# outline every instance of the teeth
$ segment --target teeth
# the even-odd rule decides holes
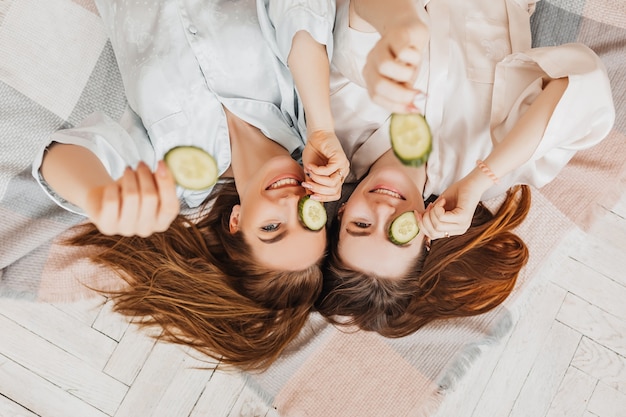
[[[404,199],[404,197],[398,193],[393,191],[381,188],[377,189],[372,191],[372,192],[380,194],[386,195],[399,199]]]
[[[275,182],[271,184],[268,188],[269,189],[275,189],[280,188],[284,186],[291,185],[299,185],[299,181],[295,179],[291,178],[286,178]]]

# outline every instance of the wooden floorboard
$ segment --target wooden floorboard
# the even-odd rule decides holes
[[[437,417],[626,417],[626,196],[613,207],[597,207],[600,218],[589,231],[573,230],[538,271],[537,284],[529,288],[520,314],[512,330],[499,343],[488,348],[439,408]],[[224,372],[212,361],[183,347],[156,341],[150,334],[114,312],[103,297],[66,304],[47,304],[4,299],[0,302],[0,417],[232,417],[239,416],[280,417],[246,385],[243,376],[235,372]]]

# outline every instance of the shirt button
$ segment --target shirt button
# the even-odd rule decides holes
[[[192,35],[196,35],[197,33],[197,28],[194,26],[190,26],[188,29],[188,30]]]

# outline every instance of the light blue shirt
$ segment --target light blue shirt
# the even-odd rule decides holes
[[[33,164],[33,173],[44,189],[59,205],[71,211],[82,213],[79,209],[56,195],[39,175],[39,169],[46,147],[53,142],[81,145],[89,149],[99,157],[113,178],[119,178],[127,166],[135,167],[141,159],[152,167],[174,146],[189,145],[201,147],[215,157],[221,175],[231,164],[230,142],[224,107],[240,118],[260,129],[264,134],[284,147],[298,159],[306,140],[304,114],[296,93],[293,80],[275,45],[291,45],[290,40],[264,38],[259,21],[256,0],[164,0],[148,3],[131,0],[96,0],[97,6],[115,52],[131,111],[120,121],[114,121],[102,113],[93,114],[77,127],[56,132],[41,150]],[[314,32],[319,22],[315,0],[293,2],[292,7],[298,9],[297,19],[289,21],[291,26]],[[198,205],[210,194],[210,189],[197,192],[178,188],[178,194],[191,208]],[[292,36],[295,31],[277,31],[275,35]],[[332,39],[332,25],[324,28]],[[262,15],[265,24],[272,24]],[[258,10],[264,10],[260,0]],[[289,6],[282,12],[289,13]]]

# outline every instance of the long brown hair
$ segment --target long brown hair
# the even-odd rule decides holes
[[[160,326],[163,330],[163,337],[172,342],[189,345],[226,364],[248,369],[263,369],[274,361],[290,341],[299,333],[321,289],[322,278],[320,265],[316,264],[300,271],[273,271],[261,266],[252,258],[250,250],[241,233],[230,234],[229,218],[232,207],[240,202],[233,181],[217,187],[205,204],[213,202],[213,206],[195,220],[180,214],[167,231],[145,238],[102,235],[92,224],[82,225],[79,234],[69,240],[71,245],[94,245],[99,249],[92,259],[97,263],[113,268],[128,283],[123,290],[105,294],[112,297],[116,311],[125,315],[139,318],[142,326]]]
[[[332,225],[329,234],[329,253],[324,268],[324,283],[322,293],[316,304],[316,309],[332,323],[354,325],[364,330],[375,331],[386,337],[402,337],[437,319],[477,315],[489,311],[503,302],[513,290],[519,272],[528,261],[528,250],[522,239],[511,231],[523,221],[530,208],[531,196],[529,186],[522,185],[511,188],[501,206],[494,215],[480,203],[477,208],[470,227],[465,234],[433,241],[429,251],[424,250],[416,259],[404,278],[390,279],[365,273],[348,268],[341,260],[338,253],[339,220]]]

